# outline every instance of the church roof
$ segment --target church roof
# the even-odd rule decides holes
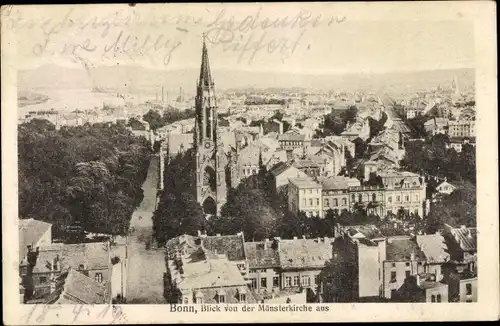
[[[199,85],[202,86],[209,87],[207,86],[212,86],[213,81],[212,80],[209,63],[208,52],[206,46],[205,39],[203,39],[202,58],[200,73]]]

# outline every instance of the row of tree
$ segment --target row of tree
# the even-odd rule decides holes
[[[147,113],[143,115],[143,120],[149,123],[151,130],[156,130],[164,126],[172,123],[178,121],[186,119],[195,118],[195,110],[191,109],[187,109],[182,111],[174,108],[170,108],[162,113],[161,115],[158,111],[150,109]]]
[[[204,231],[208,231],[208,223],[204,216],[202,208],[196,200],[196,169],[195,150],[191,149],[185,152],[180,153],[166,164],[164,170],[164,187],[160,195],[160,199],[156,210],[153,215],[153,234],[159,245],[165,244],[167,240],[182,234],[196,234],[197,230]]]
[[[57,236],[64,236],[69,226],[78,225],[89,232],[104,233],[116,235],[125,233],[132,213],[143,197],[142,184],[146,176],[150,158],[150,153],[146,139],[134,137],[125,127],[116,125],[98,124],[73,127],[63,127],[58,131],[48,120],[34,120],[19,126],[18,141],[19,171],[19,214],[21,218],[33,218],[53,224],[53,233]]]
[[[460,153],[457,152],[452,148],[448,146],[450,142],[448,135],[439,134],[428,138],[423,141],[414,141],[406,143],[406,148],[405,155],[401,163],[403,169],[417,173],[425,173],[432,176],[445,177],[450,181],[461,182],[465,180],[475,184],[476,180],[476,154],[475,147],[469,144],[464,144]]]

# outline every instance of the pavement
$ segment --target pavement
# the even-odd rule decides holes
[[[144,192],[144,198],[140,205],[133,214],[131,220],[128,241],[127,279],[126,296],[127,303],[148,304],[153,304],[166,303],[163,294],[163,275],[166,270],[164,250],[148,249],[146,244],[152,242],[153,224],[152,218],[155,206],[157,191],[157,184],[159,177],[159,156],[152,156],[150,165],[147,176],[142,188]]]

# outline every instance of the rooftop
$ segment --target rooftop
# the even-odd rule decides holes
[[[360,182],[358,179],[345,177],[341,176],[335,176],[333,177],[319,177],[318,180],[322,185],[322,189],[325,190],[343,190],[353,186],[360,186]]]
[[[26,252],[28,245],[34,246],[40,239],[52,226],[52,224],[30,218],[31,219],[19,219],[19,262],[21,262]]]
[[[290,177],[289,182],[301,189],[305,188],[309,189],[310,188],[321,188],[321,185],[316,182],[310,178],[291,178]]]
[[[444,262],[450,260],[450,255],[447,250],[448,250],[444,237],[440,234],[430,234],[426,235],[417,235],[416,239],[417,243],[421,250],[425,255],[427,262],[431,263],[436,262]]]
[[[82,264],[85,269],[106,269],[110,266],[109,248],[107,243],[103,242],[98,242],[96,243],[70,244],[53,244],[50,246],[40,248],[39,254],[33,272],[47,272],[51,270],[53,260],[59,256],[60,264],[62,270],[69,268],[78,269]]]
[[[353,238],[365,238],[370,240],[372,239],[381,238],[385,237],[383,235],[378,228],[374,225],[366,224],[368,225],[354,225],[346,227],[345,231],[346,231],[349,236]]]
[[[278,140],[281,141],[304,141],[305,139],[305,135],[292,133],[287,133],[279,135]]]
[[[182,235],[169,240],[166,245],[167,251],[170,257],[172,257],[177,249],[190,253],[195,251],[202,247],[202,246],[213,253],[226,255],[229,260],[244,260],[245,258],[244,238],[242,233],[234,235],[199,236]]]
[[[270,170],[270,172],[274,177],[278,176],[289,169],[290,167],[287,163],[283,162],[278,162],[277,164],[273,166]]]
[[[417,243],[413,240],[408,237],[389,237],[386,249],[387,250],[386,255],[388,261],[409,261],[412,257],[412,252],[414,255],[414,259],[420,261],[425,261],[426,258],[424,254],[418,247]]]
[[[61,304],[104,304],[109,302],[109,296],[108,287],[104,284],[97,283],[97,282],[83,274],[70,268],[56,279],[56,291],[50,294],[46,302],[50,304],[56,303]]]
[[[171,268],[173,278],[177,280],[177,286],[180,290],[210,288],[233,286],[241,286],[246,284],[238,268],[225,258],[206,255],[205,259],[196,261],[183,260],[182,273],[178,270],[174,268]]]
[[[293,164],[293,166],[299,169],[304,168],[318,168],[319,166],[317,163],[310,159],[305,159],[301,160],[296,160]]]
[[[181,148],[185,151],[189,149],[193,146],[193,134],[191,133],[188,133],[184,134],[170,134],[167,141],[167,145],[169,149],[169,153],[176,154],[180,152]]]
[[[304,239],[280,240],[279,256],[280,262],[282,268],[319,268],[324,266],[326,262],[332,258],[332,246],[333,238],[319,238],[317,239]]]
[[[461,227],[459,228],[452,228],[452,232],[456,240],[459,244],[461,249],[465,251],[477,251],[477,229],[474,227]]]
[[[245,242],[245,250],[250,269],[251,268],[270,268],[279,267],[280,263],[278,251],[274,249],[272,245],[272,241],[268,241],[254,242]]]

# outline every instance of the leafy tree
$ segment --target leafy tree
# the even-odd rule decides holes
[[[430,213],[426,220],[426,232],[434,232],[438,229],[442,228],[445,223],[454,226],[464,225],[471,226],[476,226],[476,193],[474,185],[465,183],[462,188],[457,189],[449,195],[444,197],[442,200],[432,204]]]
[[[133,130],[145,130],[145,128],[144,124],[134,117],[131,117],[128,122],[127,125],[127,126],[132,127]]]
[[[348,245],[349,239],[337,238],[334,244],[334,251],[338,253],[337,257],[327,262],[319,274],[319,277],[323,292],[322,293],[323,302],[353,302],[357,301],[358,297],[355,284],[356,284],[357,267],[353,262],[353,260],[343,254],[345,251],[344,247]]]
[[[424,125],[425,123],[429,118],[428,116],[424,115],[419,115],[413,118],[409,119],[405,121],[408,126],[412,132],[413,139],[414,138],[425,138],[427,135]]]
[[[370,129],[370,138],[371,138],[377,135],[382,131],[385,129],[384,125],[387,120],[387,116],[384,112],[382,115],[382,117],[380,120],[376,120],[371,117],[368,117],[368,121]]]
[[[149,123],[151,130],[155,130],[164,126],[165,125],[163,121],[162,116],[156,111],[151,109],[143,116],[143,120]]]
[[[284,115],[281,111],[277,110],[273,115],[273,116],[270,117],[269,120],[273,120],[275,119],[279,121],[282,121],[284,116]]]
[[[275,234],[278,214],[266,200],[266,193],[260,189],[253,189],[244,184],[241,184],[237,189],[229,191],[227,202],[221,209],[221,218],[216,221],[212,224],[213,231],[222,234],[233,234],[242,231],[247,235],[249,239],[256,241],[268,238]]]
[[[36,121],[18,125],[19,185],[19,215],[23,218],[33,218],[52,223],[54,236],[63,238],[68,235],[68,228],[77,224],[85,231],[116,235],[125,233],[132,213],[143,197],[141,186],[146,176],[150,158],[148,146],[144,139],[134,137],[126,128],[116,125],[98,124],[73,127],[63,127],[57,131],[51,123]]]
[[[346,124],[349,123],[355,122],[358,114],[358,108],[355,106],[349,106],[349,108],[345,111],[344,111],[342,115],[343,119]]]
[[[153,235],[160,245],[164,244],[167,240],[182,234],[196,234],[197,230],[204,231],[208,231],[209,225],[204,216],[203,210],[201,206],[197,201],[195,197],[195,165],[194,150],[190,150],[176,156],[165,166],[164,177],[164,189],[160,196],[160,200],[157,208],[153,215]]]

